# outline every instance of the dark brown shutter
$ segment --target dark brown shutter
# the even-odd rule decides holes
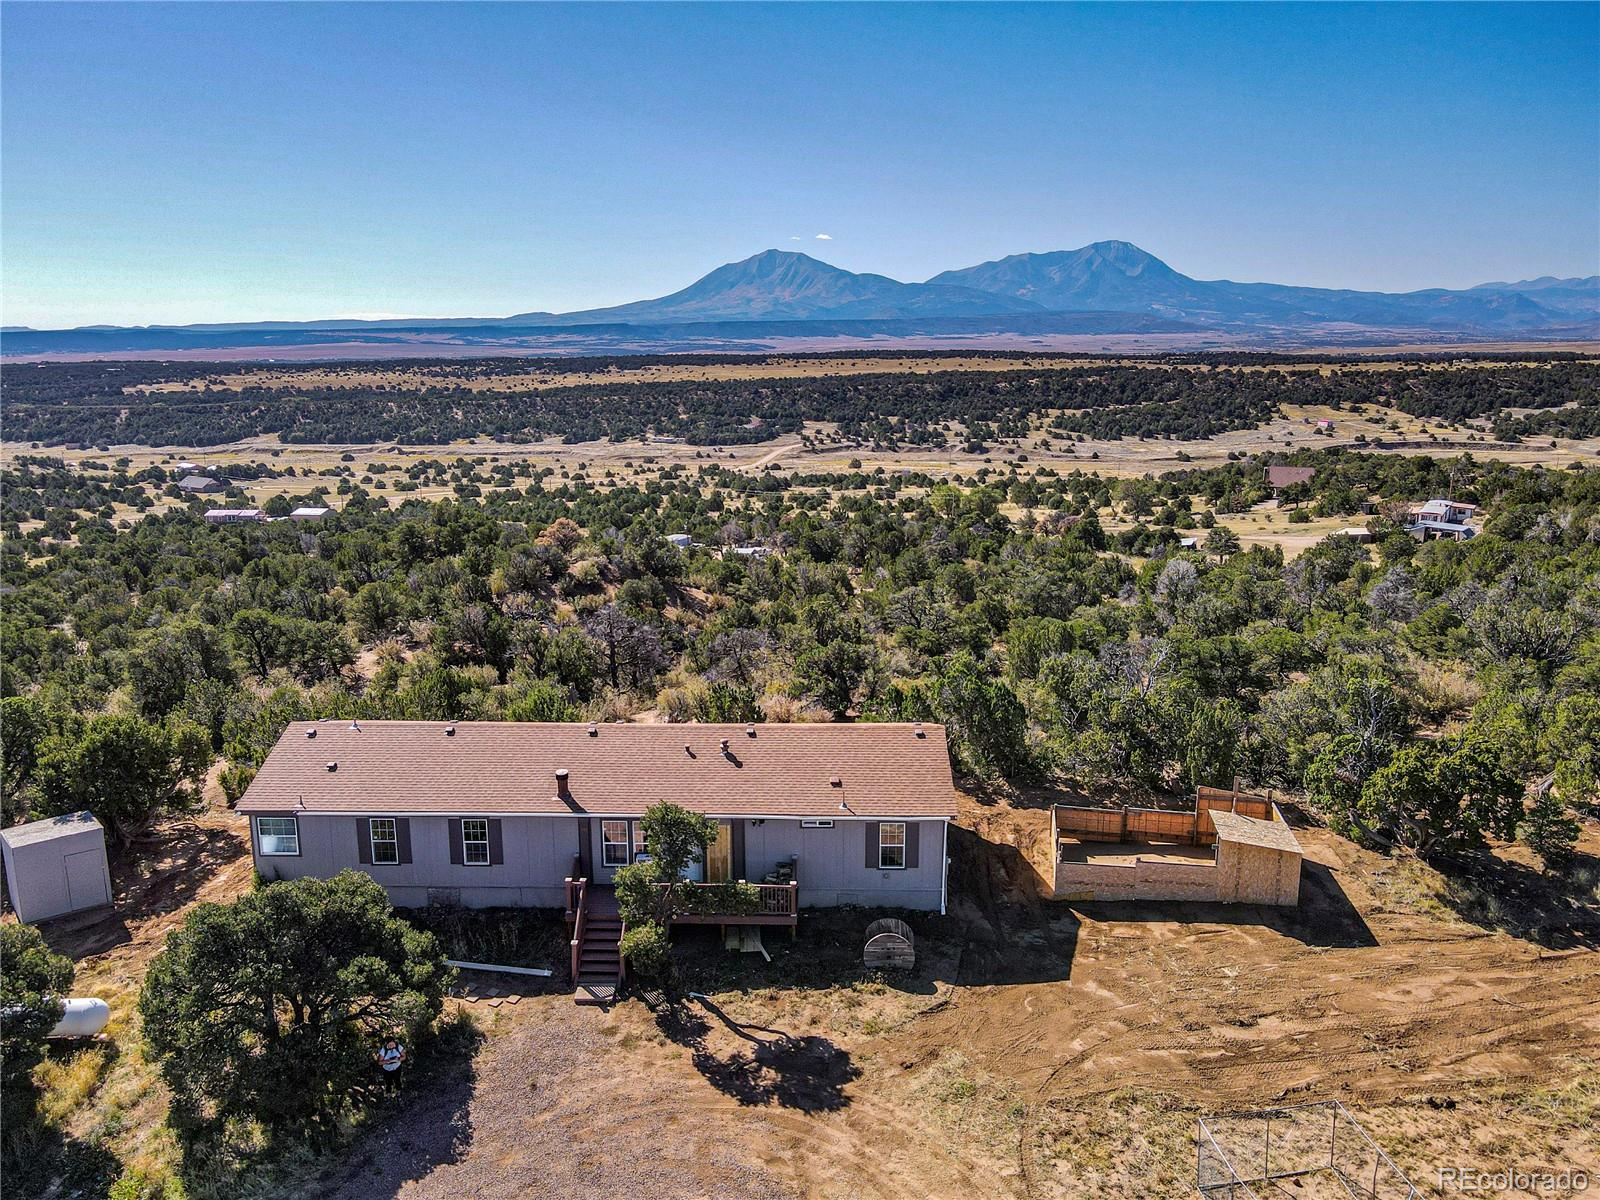
[[[497,819],[488,820],[489,856],[491,865],[502,865],[504,861],[503,851],[502,822]]]
[[[736,880],[747,879],[745,857],[745,821],[735,819],[731,824],[731,845],[730,854],[732,879]]]
[[[592,860],[593,856],[591,818],[583,817],[578,820],[578,853],[580,877],[587,878],[592,875]]]
[[[463,865],[462,821],[458,819],[448,819],[449,861],[454,865]]]
[[[354,822],[358,847],[358,862],[370,865],[372,861],[369,820],[362,817]]]
[[[409,819],[396,819],[396,825],[398,860],[399,864],[411,864],[413,860],[409,823]]]
[[[878,869],[880,865],[879,844],[879,822],[865,822],[864,826],[865,834],[865,866],[869,869]]]
[[[921,826],[917,823],[907,822],[905,826],[905,850],[904,861],[907,868],[916,868],[919,864],[919,831]]]

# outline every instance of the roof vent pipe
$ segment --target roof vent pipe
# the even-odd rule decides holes
[[[565,768],[560,768],[555,771],[555,777],[558,795],[564,797],[569,796],[569,771]]]
[[[315,739],[317,731],[314,727],[306,730],[306,737],[309,739]]]
[[[587,734],[591,737],[597,737],[598,733],[598,727],[594,722],[590,722],[587,727]]]
[[[455,725],[452,723],[447,725],[444,730],[445,736],[450,737],[455,736],[456,730]]]
[[[914,722],[914,736],[918,738],[925,738],[925,731],[923,726],[923,722],[919,721]]]
[[[730,739],[726,738],[720,739],[720,746],[722,753],[726,756],[730,755]]]
[[[756,735],[756,726],[752,723],[747,723],[745,731],[748,737],[754,738]]]
[[[360,732],[360,727],[356,719],[352,719],[349,725],[349,730]]]
[[[327,771],[334,772],[337,770],[337,761],[328,761],[326,764]]]

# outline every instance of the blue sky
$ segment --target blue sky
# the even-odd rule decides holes
[[[0,205],[6,322],[44,326],[370,315],[495,315],[616,303],[676,290],[716,265],[774,246],[804,250],[843,267],[914,279],[1018,251],[1062,249],[1105,238],[1130,239],[1189,275],[1387,290],[1600,271],[1600,5],[895,6],[6,4],[0,10]]]

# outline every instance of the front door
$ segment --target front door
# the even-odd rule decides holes
[[[717,883],[730,881],[732,876],[732,829],[731,822],[718,822],[718,830],[716,840],[707,848],[706,859],[706,881]]]

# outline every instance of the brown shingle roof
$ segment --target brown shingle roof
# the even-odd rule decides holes
[[[1269,465],[1267,469],[1267,479],[1270,487],[1286,487],[1298,483],[1308,481],[1314,477],[1316,471],[1314,467],[1279,465]]]
[[[593,737],[584,723],[460,722],[450,726],[443,722],[379,721],[296,722],[287,728],[237,806],[240,812],[330,812],[635,815],[664,799],[710,815],[766,817],[954,817],[955,798],[944,727],[927,723],[920,738],[911,724],[757,724],[752,738],[744,725],[659,725],[599,724]],[[556,770],[568,770],[568,797],[557,796]],[[732,759],[723,757],[719,743],[727,738]]]

